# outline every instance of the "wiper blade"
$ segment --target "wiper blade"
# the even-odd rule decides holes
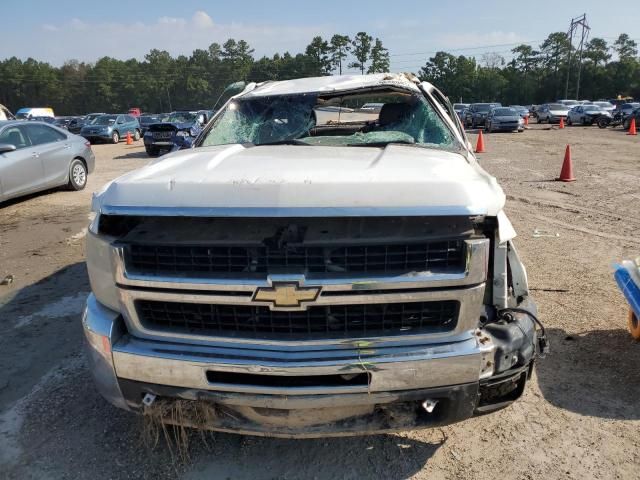
[[[289,139],[285,140],[282,140],[273,142],[261,143],[257,144],[257,146],[261,146],[282,145],[309,145],[308,143],[302,140],[298,139]]]
[[[400,145],[411,145],[416,146],[415,141],[399,140],[393,141],[377,141],[373,142],[353,143],[346,144],[346,146],[372,147],[383,147],[389,145],[399,144]]]

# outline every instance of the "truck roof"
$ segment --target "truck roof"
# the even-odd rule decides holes
[[[278,81],[267,81],[256,85],[250,84],[240,96],[247,97],[311,93],[329,93],[364,88],[370,88],[390,86],[417,91],[419,80],[411,74],[400,74],[381,73],[377,74],[332,76],[315,77]]]

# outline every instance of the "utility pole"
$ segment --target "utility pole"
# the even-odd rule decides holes
[[[576,90],[576,99],[578,99],[580,87],[582,62],[584,45],[589,35],[590,29],[586,17],[586,13],[581,16],[571,19],[570,27],[567,36],[569,43],[569,48],[567,58],[567,74],[565,86],[565,99],[568,98],[569,86],[571,71],[571,67],[573,48],[573,42],[574,36],[577,36],[580,40],[577,50],[578,62],[578,66]],[[578,34],[578,29],[581,32]]]

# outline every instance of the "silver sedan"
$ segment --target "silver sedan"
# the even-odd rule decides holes
[[[40,122],[10,121],[0,121],[0,202],[23,195],[60,186],[66,186],[72,190],[82,190],[86,185],[88,174],[94,170],[95,158],[88,140],[53,126]]]

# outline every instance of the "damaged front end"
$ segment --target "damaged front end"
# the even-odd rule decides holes
[[[446,425],[508,406],[522,394],[537,355],[545,348],[544,336],[536,328],[536,307],[529,295],[526,273],[513,244],[514,231],[505,215],[495,217],[293,218],[173,218],[102,215],[88,233],[88,263],[93,292],[84,319],[94,375],[102,394],[115,405],[145,414],[156,421],[206,429],[267,436],[302,437],[367,434]],[[411,265],[412,271],[400,274],[397,265]]]

